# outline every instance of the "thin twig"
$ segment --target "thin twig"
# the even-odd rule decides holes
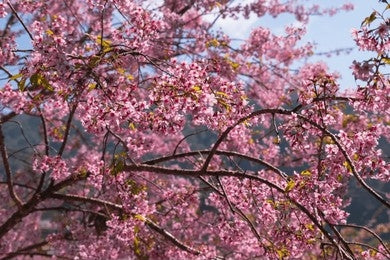
[[[32,255],[36,253],[32,252],[29,252],[29,250],[40,248],[48,244],[50,242],[46,241],[42,241],[37,243],[18,249],[15,251],[7,254],[5,257],[1,258],[1,260],[11,259],[16,256],[19,255],[27,255],[31,254]],[[41,251],[40,253],[42,253]]]
[[[2,127],[0,124],[0,150],[6,174],[7,179],[7,183],[10,196],[16,204],[20,210],[23,204],[19,197],[17,195],[14,190],[14,186],[13,181],[11,168],[9,164],[9,162],[7,150],[5,146],[4,139],[3,130],[2,132]]]
[[[28,34],[31,40],[34,40],[32,35],[31,33],[21,18],[16,11],[13,6],[10,2],[11,1],[7,1],[7,5],[9,6],[13,13],[22,25],[25,30]]]
[[[373,231],[369,228],[367,227],[354,224],[338,224],[334,226],[336,226],[353,228],[357,228],[362,229],[368,232],[374,236],[380,243],[384,248],[389,255],[390,255],[390,251],[389,249],[384,242],[380,237],[380,236]]]
[[[67,122],[63,140],[60,148],[57,155],[62,156],[63,153],[66,146],[67,141],[68,139],[71,126],[71,123],[73,119],[74,113],[76,112],[77,106],[77,102],[72,108],[69,115]]]

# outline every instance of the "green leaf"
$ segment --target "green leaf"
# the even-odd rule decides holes
[[[311,175],[311,174],[310,170],[305,170],[301,172],[302,177],[303,176],[307,176],[310,177]]]
[[[351,164],[347,161],[344,161],[343,165],[348,171],[348,172],[352,173],[352,168]]]
[[[119,174],[118,173],[122,172],[124,168],[125,164],[123,160],[116,160],[113,165],[111,169],[111,174],[115,176]]]
[[[385,64],[390,64],[390,58],[388,57],[383,57],[382,60]]]
[[[285,191],[286,192],[288,192],[292,190],[295,186],[295,181],[291,179],[292,180],[289,180],[286,186]]]
[[[22,78],[19,82],[18,85],[19,90],[23,92],[25,90],[25,86],[26,78]]]
[[[32,88],[35,89],[42,87],[47,90],[51,92],[55,90],[54,89],[49,83],[45,77],[41,74],[39,73],[35,73],[30,77],[30,81],[32,85]]]
[[[139,214],[135,214],[134,217],[135,218],[141,221],[145,222],[146,220],[147,219],[143,216]]]
[[[362,23],[361,26],[365,25],[369,25],[377,18],[376,16],[377,12],[375,11],[373,11],[370,16],[366,17]]]
[[[16,74],[9,78],[9,81],[15,80],[23,76],[23,74],[19,73],[17,74]]]

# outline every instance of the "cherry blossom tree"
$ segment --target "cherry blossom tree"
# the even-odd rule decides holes
[[[322,63],[302,63],[315,53],[313,44],[301,42],[312,15],[329,15],[353,9],[351,3],[329,9],[302,1],[257,0],[253,1],[213,0],[28,0],[0,1],[0,52],[1,86],[0,151],[2,160],[0,190],[0,259],[27,258],[34,256],[81,259],[390,259],[390,249],[384,236],[390,229],[386,223],[361,226],[348,222],[351,185],[387,210],[390,206],[389,194],[373,185],[373,180],[385,186],[390,181],[389,156],[377,146],[381,143],[388,144],[390,133],[390,83],[388,68],[390,62],[389,3],[383,1],[383,11],[373,11],[352,34],[361,51],[370,51],[373,58],[351,64],[358,87],[341,91],[338,82],[339,74]],[[277,19],[282,15],[294,18],[281,34],[264,25],[257,26],[246,39],[235,40],[216,26],[217,20],[270,16]]]

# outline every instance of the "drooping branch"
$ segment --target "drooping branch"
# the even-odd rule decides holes
[[[340,150],[344,157],[346,161],[349,165],[351,169],[352,173],[357,180],[363,187],[366,191],[367,191],[379,201],[387,207],[390,208],[390,203],[365,182],[365,181],[357,171],[354,163],[345,149],[337,137],[328,130],[321,126],[315,122],[301,115],[296,115],[300,118],[309,123],[320,130],[331,138],[332,140]]]
[[[166,238],[179,248],[192,254],[197,255],[201,254],[201,252],[187,245],[180,241],[169,232],[150,219],[144,216],[138,215],[137,214],[137,218],[142,219],[148,227],[155,231]],[[76,201],[93,204],[98,205],[103,207],[107,207],[113,210],[121,212],[123,211],[123,207],[121,205],[95,198],[90,198],[76,195],[66,194],[54,193],[50,195],[50,197],[56,199],[68,201]]]
[[[45,240],[19,249],[18,249],[15,251],[7,254],[5,257],[1,258],[1,260],[11,259],[19,255],[34,255],[34,252],[33,252],[29,250],[39,249],[48,244],[49,244],[49,242]],[[42,253],[41,251],[40,253]]]
[[[339,245],[339,244],[319,222],[315,216],[305,207],[295,200],[288,195],[283,188],[265,179],[258,176],[245,173],[245,174],[238,172],[233,171],[219,170],[213,171],[209,170],[205,172],[202,170],[171,169],[170,168],[153,166],[147,165],[125,165],[123,169],[124,171],[133,172],[141,172],[145,171],[160,174],[182,176],[194,177],[207,176],[212,176],[216,177],[221,176],[226,176],[254,180],[266,185],[269,187],[274,189],[280,193],[285,194],[286,198],[292,202],[299,210],[306,214],[315,225],[340,252],[341,255],[347,259],[352,259],[354,258]]]
[[[204,172],[206,171],[212,159],[220,144],[225,140],[228,135],[235,127],[244,122],[252,118],[265,114],[280,114],[289,115],[293,112],[292,111],[283,109],[262,109],[253,112],[246,116],[240,119],[234,124],[226,129],[219,137],[218,139],[213,146],[204,163],[201,170]]]
[[[362,229],[366,231],[375,237],[384,248],[389,256],[390,256],[390,250],[387,245],[386,245],[381,237],[369,228],[367,227],[354,224],[338,224],[334,226],[336,226],[349,228],[353,228]]]
[[[233,156],[236,157],[258,164],[267,168],[267,169],[272,171],[276,173],[284,179],[286,180],[288,176],[287,174],[275,166],[268,162],[264,160],[256,158],[250,156],[235,152],[231,151],[220,150],[216,150],[215,153],[217,155]],[[196,151],[186,152],[178,154],[174,154],[170,156],[160,157],[159,158],[146,161],[142,163],[145,164],[151,165],[168,161],[181,158],[192,156],[196,156],[201,154],[205,154],[206,155],[211,153],[211,151],[209,150],[198,150]]]
[[[55,184],[53,183],[45,190],[35,194],[15,212],[0,226],[0,239],[6,234],[27,216],[32,212],[37,205],[46,199],[52,194],[64,188],[74,184],[79,181],[84,180],[88,175],[84,176],[79,175],[75,176],[71,176],[68,178]]]

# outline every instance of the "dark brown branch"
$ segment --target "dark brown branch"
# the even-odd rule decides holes
[[[329,221],[325,218],[324,213],[317,208],[318,212],[322,215],[321,216],[328,225],[333,232],[341,242],[344,246],[348,252],[349,253],[350,253],[353,258],[355,258],[354,253],[353,253],[345,239],[344,239],[340,233],[335,227],[333,224],[329,223]]]
[[[41,241],[41,242],[30,245],[19,249],[14,252],[8,253],[5,257],[1,258],[1,260],[12,259],[12,258],[22,254],[22,255],[26,254],[27,255],[31,255],[35,253],[33,252],[28,252],[31,250],[35,249],[40,248],[48,244],[50,242],[46,241]]]
[[[283,109],[262,109],[253,112],[246,116],[238,120],[236,123],[229,127],[223,132],[215,143],[207,157],[203,165],[201,171],[206,172],[210,162],[212,158],[217,150],[219,146],[233,129],[238,125],[254,117],[264,114],[280,114],[289,115],[293,112],[292,111]]]
[[[247,160],[261,165],[276,173],[282,177],[284,179],[285,179],[289,176],[287,174],[271,164],[266,161],[246,155],[235,152],[228,151],[222,150],[217,150],[214,154],[219,155],[232,156]],[[202,154],[209,154],[212,152],[209,150],[199,150],[197,151],[187,152],[159,158],[146,161],[143,164],[153,165],[154,164],[165,162],[167,161],[190,156],[196,156]]]
[[[385,199],[371,187],[370,187],[360,175],[357,171],[355,165],[351,159],[347,152],[341,144],[338,138],[328,130],[321,126],[315,122],[301,115],[296,115],[300,118],[309,123],[320,130],[331,138],[332,140],[340,150],[349,165],[351,169],[352,173],[357,180],[363,187],[365,189],[373,196],[383,204],[389,208],[390,208],[390,203]]]
[[[77,108],[77,102],[71,109],[67,122],[63,140],[60,148],[57,155],[62,156],[63,153],[66,146],[67,141],[68,139],[71,126],[71,123],[73,119],[74,114]]]
[[[238,206],[233,205],[229,199],[225,189],[221,181],[220,182],[220,177],[217,177],[218,182],[222,189],[222,195],[216,188],[216,190],[219,194],[225,198],[229,206],[229,207],[234,214],[237,214],[244,220],[248,223],[250,228],[260,243],[262,243],[262,238],[258,232],[254,224],[242,211],[242,210],[237,207]],[[212,188],[214,186],[210,184]]]
[[[377,234],[373,231],[367,227],[354,224],[339,224],[335,225],[335,226],[351,228],[355,228],[362,229],[368,232],[376,238],[384,248],[389,255],[390,257],[390,251],[389,249],[379,235]]]
[[[200,130],[202,131],[197,131],[194,133],[189,134],[185,136],[179,141],[175,147],[175,148],[172,154],[173,156],[175,155],[178,148],[183,141],[190,137],[206,131],[208,130]]]
[[[15,203],[18,206],[19,210],[21,208],[23,203],[17,195],[14,190],[14,187],[12,175],[11,168],[9,164],[9,160],[7,150],[5,146],[4,139],[3,130],[2,132],[2,127],[0,124],[0,150],[6,175],[8,189],[10,196]]]
[[[43,201],[49,197],[53,193],[58,191],[79,181],[84,180],[87,176],[82,176],[72,176],[56,184],[51,184],[46,190],[39,193],[35,193],[29,200],[29,201],[24,204],[5,221],[0,227],[0,239],[12,229],[16,225],[23,220],[23,218],[29,215],[39,203]]]
[[[18,14],[16,10],[15,10],[13,6],[10,2],[11,1],[7,1],[7,5],[9,6],[13,13],[22,25],[25,30],[28,34],[31,40],[34,40],[32,35],[31,33],[21,18]]]
[[[127,156],[128,158],[132,164],[137,164],[134,159],[130,156],[130,152],[125,141],[119,136],[115,133],[108,128],[110,127],[106,127],[106,128],[108,132],[109,133],[115,137],[120,142],[127,153]],[[107,138],[106,141],[107,143]]]
[[[0,124],[2,124],[8,121],[17,115],[15,112],[12,112],[8,114],[1,117],[0,120]]]
[[[387,258],[390,259],[390,255],[386,254],[385,253],[380,251],[372,246],[365,243],[357,242],[347,242],[347,244],[354,245],[362,246],[370,249],[380,254],[381,254]]]
[[[35,188],[31,186],[25,184],[17,183],[13,182],[13,185],[16,186],[17,186],[33,190],[35,190]],[[0,181],[0,186],[1,184],[8,185],[8,183],[3,181]]]
[[[353,259],[353,257],[340,246],[328,232],[318,221],[314,215],[306,208],[292,198],[286,193],[284,189],[273,183],[265,179],[255,175],[247,174],[243,174],[239,172],[221,170],[215,171],[210,171],[196,170],[176,169],[172,169],[164,167],[160,167],[147,165],[125,165],[123,170],[131,172],[146,171],[161,174],[178,176],[199,177],[203,175],[210,176],[227,176],[241,178],[246,178],[251,180],[255,180],[268,186],[269,187],[274,189],[281,193],[285,194],[286,198],[290,200],[297,208],[307,215],[317,228],[321,230],[321,231],[333,245],[341,251],[342,256],[346,259]]]
[[[136,217],[142,218],[146,225],[153,230],[162,235],[170,241],[179,248],[192,254],[198,255],[202,253],[201,252],[191,247],[186,245],[173,236],[172,234],[161,227],[150,219],[140,215]],[[94,198],[89,198],[76,195],[53,193],[51,197],[56,199],[65,200],[76,201],[88,203],[110,208],[117,211],[122,211],[123,209],[121,205],[106,201]]]

